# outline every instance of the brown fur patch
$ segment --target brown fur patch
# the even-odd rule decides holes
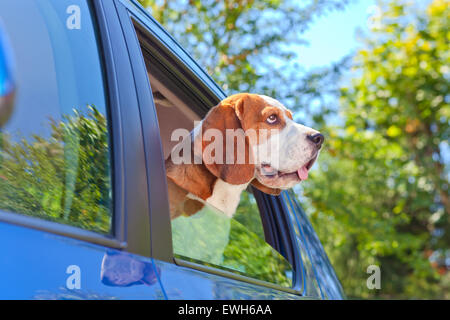
[[[280,194],[282,190],[277,188],[271,188],[266,186],[262,184],[256,179],[254,179],[251,183],[252,186],[261,191],[268,194],[275,195],[277,195],[276,196]]]
[[[199,164],[179,164],[177,165],[173,163],[170,157],[165,162],[167,177],[175,184],[187,191],[204,200],[208,199],[212,194],[214,185],[217,178],[203,165]]]
[[[197,200],[191,199],[186,199],[184,203],[184,214],[188,216],[189,216],[193,215],[201,210],[204,206],[205,205],[201,202]]]
[[[281,109],[268,104],[265,100],[258,95],[246,93],[239,93],[231,96],[221,102],[221,105],[229,106],[235,109],[237,117],[240,121],[240,124],[244,131],[253,130],[256,134],[256,140],[249,141],[252,144],[258,144],[263,143],[266,139],[270,138],[271,130],[282,130],[285,126],[286,122],[285,118],[289,117],[290,111],[285,112]],[[267,118],[273,114],[277,115],[279,121],[274,124],[270,124],[266,122]],[[262,129],[267,130],[267,134],[260,135],[258,131]]]
[[[170,216],[172,220],[180,216],[189,216],[193,215],[202,209],[204,205],[201,201],[189,198],[187,196],[189,192],[179,186],[171,179],[167,179],[169,195],[169,200]]]
[[[202,124],[202,131],[204,135],[208,130],[213,129],[219,130],[222,134],[223,139],[222,144],[223,149],[222,160],[214,153],[203,152],[203,160],[206,168],[217,177],[228,183],[235,185],[248,183],[254,178],[255,166],[251,162],[248,138],[244,136],[244,132],[237,114],[240,111],[236,111],[241,107],[241,102],[237,101],[235,105],[228,101],[224,104],[220,104],[212,109],[205,118]],[[238,163],[238,142],[234,138],[233,150],[226,149],[226,134],[228,129],[235,130],[242,130],[241,138],[245,139],[245,154],[243,163]],[[202,140],[202,152],[213,141]],[[229,159],[231,159],[231,151],[233,154],[233,163],[227,160],[227,152],[229,155]],[[213,161],[215,157],[218,161]],[[239,133],[240,131],[232,131]]]

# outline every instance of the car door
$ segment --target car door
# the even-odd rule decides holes
[[[0,127],[0,275],[0,299],[166,299],[159,281],[157,269],[151,258],[149,208],[144,146],[140,116],[133,75],[126,45],[113,2],[81,0],[1,0],[0,5],[0,25],[10,44],[17,90],[12,112]]]
[[[286,211],[283,207],[281,198],[265,195],[256,190],[250,189],[243,193],[236,218],[230,220],[212,209],[206,209],[190,218],[181,217],[169,222],[168,198],[164,170],[164,160],[174,143],[169,138],[172,132],[180,126],[189,131],[192,127],[192,122],[199,119],[225,96],[218,86],[153,18],[139,5],[133,1],[124,0],[115,2],[129,50],[137,85],[144,130],[144,143],[146,147],[147,174],[150,192],[152,253],[162,286],[168,299],[290,299],[321,298],[320,289],[312,271],[303,265],[303,257],[306,253],[299,248],[295,236],[296,231]],[[156,119],[159,125],[154,125]]]
[[[301,206],[299,201],[293,190],[283,191],[278,200],[279,203],[289,220],[294,231],[294,238],[298,248],[301,252],[305,273],[311,275],[306,277],[305,286],[305,291],[308,292],[314,291],[316,296],[320,296],[323,299],[344,299],[345,295],[342,287],[323,247],[306,214]]]

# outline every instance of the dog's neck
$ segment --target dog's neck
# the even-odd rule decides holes
[[[205,199],[198,198],[198,197],[191,193],[188,194],[188,197],[199,200],[219,210],[226,215],[231,218],[235,213],[240,201],[240,197],[242,192],[247,188],[248,184],[233,185],[226,182],[218,178],[215,182],[213,188],[212,195]]]
[[[166,171],[167,177],[171,179],[174,183],[186,191],[189,198],[194,199],[218,209],[229,217],[233,216],[240,201],[241,192],[246,189],[249,183],[237,185],[230,184],[215,176],[202,164],[197,164],[193,163],[189,164],[182,163],[178,164],[173,163],[170,157],[166,161]]]

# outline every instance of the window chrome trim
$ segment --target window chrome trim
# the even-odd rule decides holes
[[[120,116],[118,89],[111,39],[108,28],[105,10],[102,3],[97,1],[91,1],[92,9],[92,15],[95,16],[96,27],[98,28],[99,52],[102,63],[104,78],[105,93],[107,105],[107,115],[109,140],[111,177],[112,197],[113,204],[112,209],[111,232],[114,237],[120,242],[125,242],[125,227],[124,186],[125,175],[123,165],[124,161],[123,156],[123,139],[122,126]]]
[[[7,223],[29,228],[75,239],[89,242],[111,248],[122,249],[126,247],[126,242],[120,241],[110,236],[83,229],[73,226],[50,221],[34,217],[16,213],[11,213],[3,211],[0,211],[0,222]]]
[[[297,290],[291,288],[283,287],[279,285],[261,280],[257,279],[234,273],[233,272],[207,266],[191,262],[178,258],[173,258],[176,265],[189,268],[210,274],[216,275],[251,284],[268,288],[288,293],[299,296],[303,295]]]

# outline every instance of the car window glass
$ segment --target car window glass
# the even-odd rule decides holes
[[[111,230],[112,198],[110,153],[104,80],[96,27],[89,0],[1,0],[0,5],[0,22],[11,43],[17,82],[17,96],[11,116],[0,129],[0,210],[32,216],[107,234]]]
[[[232,219],[212,206],[207,205],[198,212],[191,216],[182,216],[172,220],[173,246],[175,256],[193,262],[221,269],[287,287],[292,287],[292,267],[281,254],[274,249],[265,241],[259,211],[252,193],[242,192],[240,205]]]
[[[307,238],[311,236],[311,231],[307,234],[304,229],[307,219],[301,214],[299,210],[302,210],[300,206],[293,190],[288,191],[283,191],[280,196],[283,200],[283,205],[294,231],[295,237],[294,239],[297,243],[301,255],[303,267],[303,272],[305,272],[303,287],[304,295],[312,296],[317,298],[322,297],[321,289],[316,277],[317,273],[314,267],[320,264],[321,259],[317,259],[316,263],[313,263],[312,257],[312,253],[309,247],[312,242],[311,239]]]

